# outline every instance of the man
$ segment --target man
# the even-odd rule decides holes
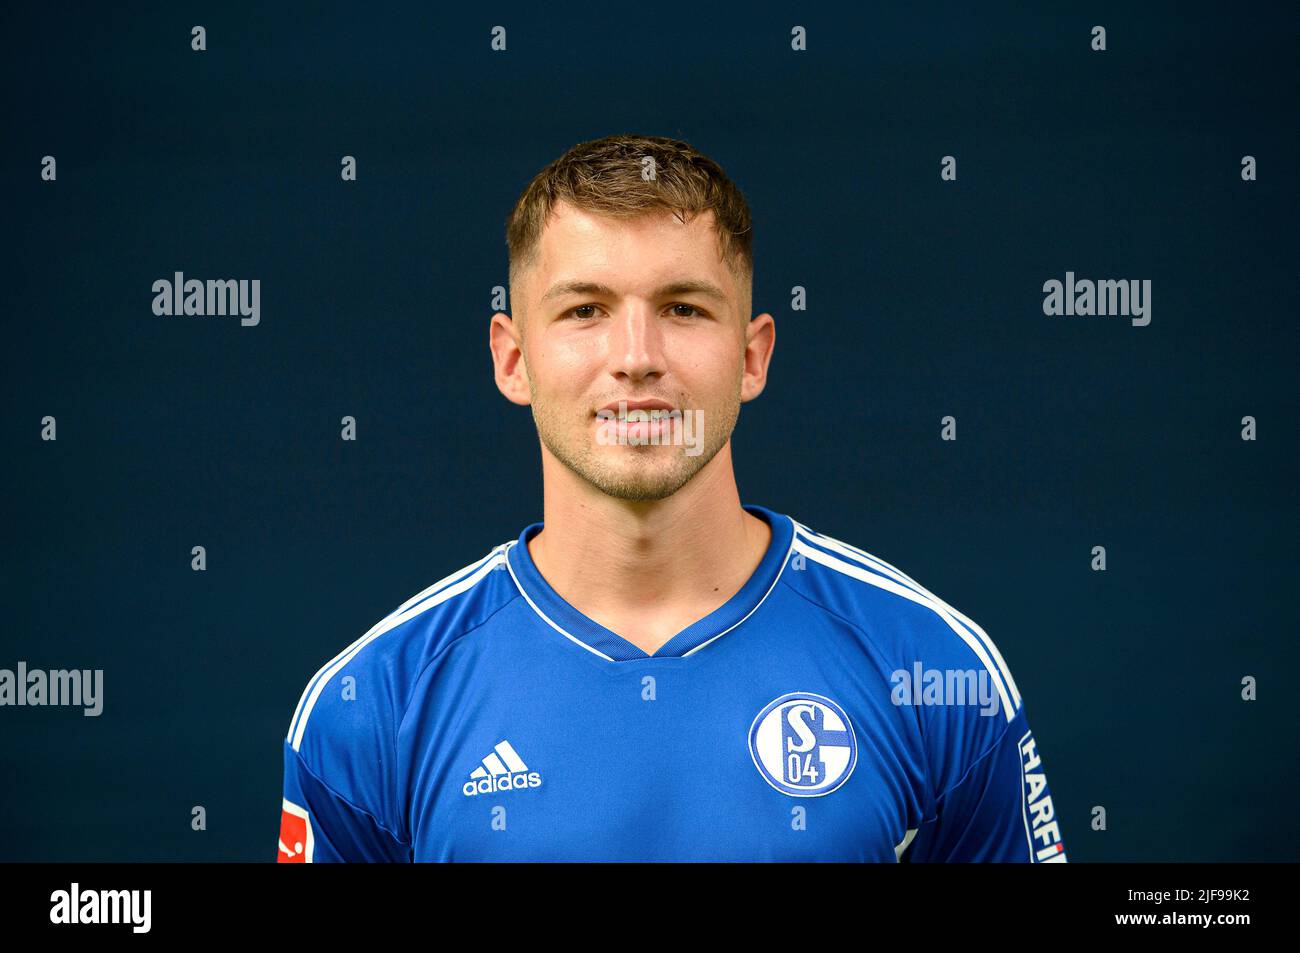
[[[767,312],[751,318],[752,232],[745,199],[717,165],[682,142],[656,137],[617,136],[581,144],[540,172],[517,202],[507,226],[512,314],[494,314],[489,336],[497,386],[510,402],[531,406],[541,445],[545,519],[408,600],[319,671],[304,691],[287,734],[280,860],[693,860],[1064,861],[1063,841],[1019,693],[998,650],[981,627],[884,561],[764,507],[740,503],[729,444],[741,404],[762,393],[774,347],[774,319]]]

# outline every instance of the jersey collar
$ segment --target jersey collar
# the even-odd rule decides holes
[[[535,612],[555,630],[580,646],[610,661],[626,661],[651,658],[686,657],[734,629],[756,610],[775,586],[788,559],[794,536],[793,522],[789,517],[757,505],[741,504],[746,511],[768,523],[772,531],[772,538],[764,555],[751,577],[727,603],[674,635],[652,657],[619,635],[585,616],[556,593],[537,569],[528,551],[527,541],[543,529],[544,522],[529,524],[507,551],[507,564],[518,587]]]

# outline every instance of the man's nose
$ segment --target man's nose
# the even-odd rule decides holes
[[[611,323],[611,337],[609,354],[612,374],[637,379],[664,372],[664,348],[663,331],[650,305],[642,303],[628,303]]]

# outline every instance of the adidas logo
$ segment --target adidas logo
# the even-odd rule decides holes
[[[470,780],[466,781],[462,789],[466,796],[537,787],[541,784],[540,773],[530,770],[507,740],[502,740],[470,775]]]

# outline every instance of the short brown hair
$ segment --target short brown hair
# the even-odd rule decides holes
[[[740,277],[753,280],[752,222],[744,195],[718,164],[683,141],[664,137],[620,134],[580,143],[542,169],[528,184],[506,222],[506,240],[509,252],[509,278],[513,295],[519,271],[535,262],[542,231],[555,204],[561,200],[585,211],[620,218],[632,218],[661,208],[671,211],[682,221],[708,210],[713,210],[721,259]],[[644,158],[653,157],[655,179],[643,179]]]

